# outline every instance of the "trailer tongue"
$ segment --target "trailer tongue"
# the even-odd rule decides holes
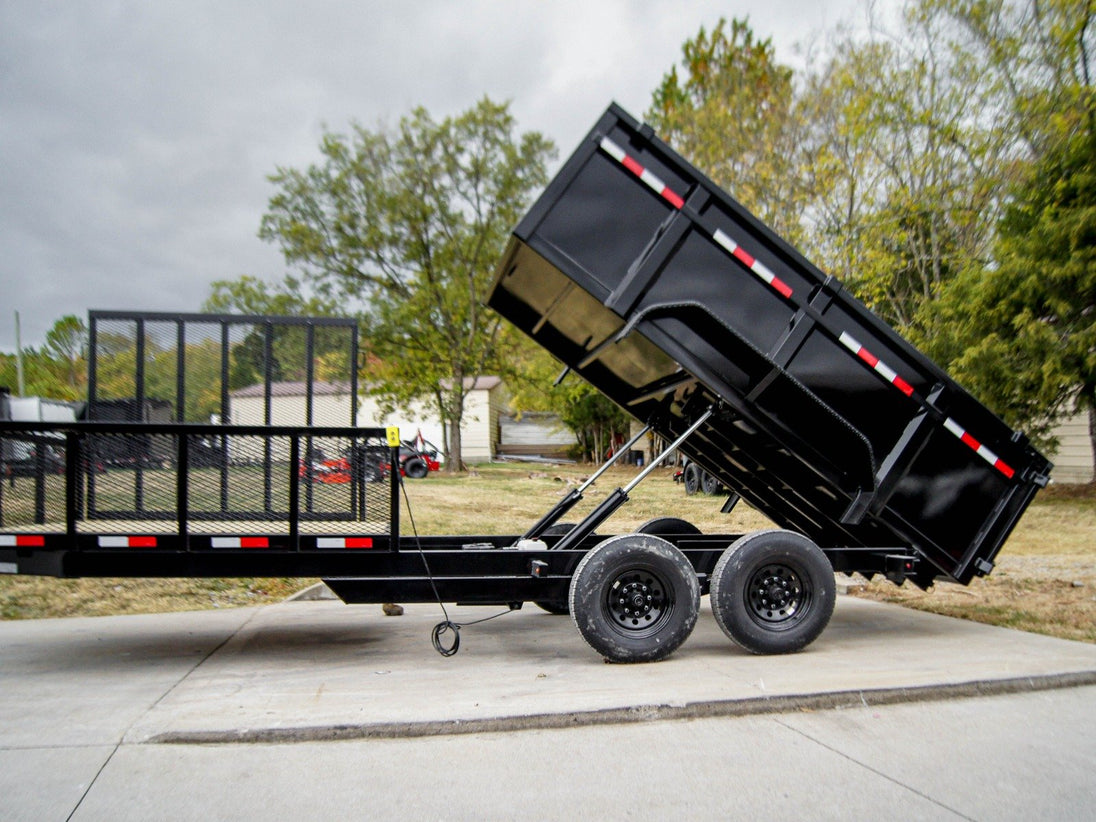
[[[705,535],[675,517],[661,517],[634,533],[601,538],[593,532],[623,503],[651,466],[571,526],[558,521],[580,501],[588,483],[563,499],[522,535],[410,536],[400,526],[399,433],[356,427],[356,331],[347,358],[350,427],[317,428],[313,419],[316,352],[349,321],[92,313],[91,406],[137,414],[70,423],[0,423],[0,572],[68,576],[319,576],[347,602],[450,601],[480,604],[533,602],[555,613],[570,613],[583,638],[606,659],[623,662],[662,660],[686,641],[697,619],[701,594],[710,593],[714,618],[729,638],[753,653],[779,653],[803,649],[825,629],[835,602],[834,571],[874,573],[927,587],[938,575],[964,583],[991,570],[995,556],[1037,490],[1048,482],[1049,462],[886,325],[617,106],[611,106],[516,228],[499,269],[489,305],[731,490],[728,504],[744,498],[782,527],[747,535]],[[229,418],[230,383],[261,365],[258,384],[237,394],[262,400],[262,415],[250,426],[196,424],[189,411],[220,364],[221,420]],[[306,426],[273,426],[274,361],[303,354]],[[126,390],[97,407],[96,376],[109,373]],[[130,324],[100,335],[99,321]],[[122,354],[100,366],[99,351]],[[135,369],[119,382],[118,367]]]

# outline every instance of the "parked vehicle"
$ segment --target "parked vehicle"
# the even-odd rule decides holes
[[[0,572],[67,576],[320,576],[347,602],[448,601],[538,605],[557,614],[569,612],[585,641],[606,659],[621,662],[654,661],[672,654],[692,632],[705,592],[723,633],[751,653],[785,653],[807,647],[827,626],[835,601],[834,572],[858,572],[928,586],[938,577],[965,583],[992,570],[995,556],[1036,492],[1047,484],[1051,463],[923,355],[622,109],[611,106],[515,228],[488,304],[648,427],[613,455],[624,456],[651,430],[670,446],[571,526],[561,524],[611,461],[519,535],[403,536],[399,514],[400,477],[370,482],[356,467],[380,451],[410,474],[398,431],[391,429],[161,425],[0,423],[0,440],[48,433],[66,444],[64,493],[50,496],[40,482],[33,503],[0,496]],[[751,534],[706,534],[673,515],[656,518],[634,533],[600,536],[598,530],[650,473],[677,450],[727,489],[726,511],[743,498],[780,527]],[[155,485],[136,476],[95,478],[82,467],[96,437],[154,435],[174,455]],[[191,441],[227,437],[225,452],[257,454],[253,462],[190,470],[187,456]],[[300,468],[317,444],[347,463]],[[308,479],[329,470],[348,480],[328,486]],[[447,619],[435,629],[435,646],[444,632],[454,627]]]

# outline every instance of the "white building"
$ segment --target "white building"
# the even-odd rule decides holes
[[[491,460],[499,450],[499,415],[506,412],[508,396],[499,377],[484,376],[464,381],[467,393],[462,428],[462,457],[465,462],[481,462]],[[374,427],[399,426],[402,439],[414,439],[421,431],[422,437],[442,449],[444,436],[440,420],[420,402],[391,414],[382,414],[378,400],[367,392],[358,399],[357,427]],[[345,427],[353,424],[349,383],[313,382],[312,426]],[[276,382],[271,384],[269,425],[302,426],[307,424],[307,384],[303,382]],[[265,386],[257,384],[230,393],[229,421],[235,425],[267,425]]]

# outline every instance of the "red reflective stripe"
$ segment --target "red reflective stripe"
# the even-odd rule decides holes
[[[148,548],[157,546],[157,538],[153,536],[133,536],[129,538],[129,547],[139,547]]]
[[[372,538],[345,538],[345,548],[369,549],[373,547],[373,542]]]
[[[638,177],[641,177],[645,169],[639,163],[629,156],[625,154],[621,162],[626,168]]]
[[[755,262],[755,258],[754,258],[740,246],[736,245],[733,253],[735,257],[745,264],[748,268],[752,268]]]
[[[660,194],[677,209],[681,209],[684,204],[684,200],[670,189],[666,186]]]
[[[790,298],[793,292],[792,288],[779,279],[774,277],[770,285],[786,298]]]
[[[858,356],[874,368],[878,364],[879,360],[862,346],[857,353]]]
[[[893,379],[892,383],[903,393],[908,396],[912,396],[914,391],[913,387],[899,376],[897,376]]]
[[[240,540],[240,548],[265,548],[269,547],[269,540],[265,537],[242,537]]]
[[[960,439],[973,450],[978,451],[981,446],[981,443],[965,431],[964,431]]]
[[[16,535],[16,547],[44,547],[44,536],[38,535]]]

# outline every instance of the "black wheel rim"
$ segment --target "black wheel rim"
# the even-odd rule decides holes
[[[749,615],[759,624],[769,630],[787,630],[799,623],[810,608],[813,597],[813,589],[808,576],[792,566],[778,563],[770,563],[761,567],[751,575],[747,583],[746,594]]]
[[[608,587],[606,594],[606,604],[612,627],[626,636],[640,638],[656,633],[670,617],[674,607],[672,592],[661,577],[650,569],[640,568],[625,571],[617,575]]]

